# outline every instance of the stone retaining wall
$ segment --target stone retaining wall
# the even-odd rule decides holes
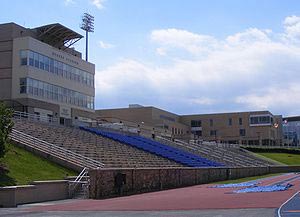
[[[162,169],[154,168],[117,169],[104,169],[92,170],[89,172],[90,176],[90,198],[97,199],[117,196],[122,195],[128,195],[174,188],[182,187],[213,182],[246,177],[263,175],[271,173],[298,172],[300,171],[300,166],[273,166],[271,167],[252,167],[230,168],[160,168]],[[126,177],[126,183],[121,186],[123,187],[118,187],[115,179],[118,173],[124,174]]]

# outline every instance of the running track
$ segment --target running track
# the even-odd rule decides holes
[[[152,211],[175,210],[190,210],[213,209],[235,209],[258,208],[278,208],[293,195],[300,190],[300,174],[285,174],[283,175],[277,176],[260,180],[261,184],[258,185],[268,185],[278,183],[280,182],[293,184],[294,186],[285,191],[278,192],[240,193],[241,194],[231,193],[238,188],[211,188],[212,184],[199,185],[190,187],[162,191],[122,197],[102,200],[72,200],[69,202],[59,203],[54,205],[34,206],[27,209],[29,211],[102,211]]]

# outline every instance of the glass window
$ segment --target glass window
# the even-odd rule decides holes
[[[39,54],[38,53],[34,53],[34,66],[37,68],[39,68]]]
[[[34,66],[34,52],[30,51],[29,52],[29,64],[30,66]]]
[[[242,125],[243,123],[243,119],[241,118],[239,118],[239,125]]]
[[[81,107],[92,109],[94,109],[94,97],[92,96],[85,95],[78,92],[57,86],[41,81],[29,78],[21,78],[20,81],[20,93],[27,93],[42,98],[49,99],[61,102],[63,102]]]
[[[63,77],[65,77],[66,79],[67,75],[67,69],[68,65],[67,64],[63,64]]]
[[[240,129],[240,136],[245,136],[246,134],[246,130],[244,129]]]
[[[202,136],[202,131],[195,131],[194,134],[198,136]]]
[[[217,131],[215,130],[211,130],[210,132],[210,136],[216,136],[217,135]]]
[[[210,119],[210,126],[213,126],[213,119]]]
[[[29,50],[20,50],[20,64],[23,65],[29,65],[49,72],[54,73],[63,77],[86,85],[92,87],[94,87],[94,75],[92,74],[66,64],[43,55]]]
[[[201,124],[201,120],[191,120],[191,127],[201,127],[202,123]]]
[[[44,82],[39,81],[38,84],[38,89],[39,87],[38,91],[38,95],[42,97],[44,97]]]
[[[255,117],[250,117],[250,124],[270,124],[271,122],[271,117],[269,116],[253,116]]]
[[[53,90],[54,98],[53,96],[54,100],[56,100],[57,102],[58,98],[58,87],[53,85]]]
[[[40,54],[39,55],[39,61],[40,63],[39,68],[43,70],[44,70],[44,56]]]
[[[28,63],[28,52],[26,50],[22,50],[20,51],[21,65],[27,65]]]
[[[26,83],[26,78],[20,78],[20,93],[23,94],[21,93],[26,93],[27,92],[26,90],[27,84],[26,86],[27,81]]]
[[[30,78],[27,79],[27,84],[29,88],[29,94],[33,94],[33,80]]]
[[[50,72],[54,73],[54,60],[52,59],[50,59]]]
[[[71,67],[71,72],[70,76],[71,74],[70,78],[71,80],[75,80],[75,68],[73,67]]]
[[[61,76],[63,76],[63,63],[62,62],[58,62],[58,74]]]
[[[228,125],[231,126],[232,126],[232,118],[229,118],[228,121]]]
[[[50,61],[48,57],[44,56],[44,60],[45,70],[49,72],[50,68]]]
[[[33,80],[33,95],[36,95],[37,97],[38,93],[38,81],[37,80]]]
[[[57,74],[58,74],[58,61],[54,60],[54,73]]]

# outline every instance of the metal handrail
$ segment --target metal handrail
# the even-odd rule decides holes
[[[13,117],[16,118],[17,118],[21,120],[23,118],[36,121],[51,123],[55,124],[59,124],[59,119],[55,117],[47,117],[42,115],[32,114],[24,112],[14,111]]]
[[[100,168],[104,167],[104,164],[100,162],[95,160],[79,154],[71,151],[67,149],[61,147],[47,142],[34,137],[27,134],[14,129],[12,129],[12,133],[10,135],[11,138],[15,140],[19,140],[19,142],[27,142],[31,143],[31,145],[44,148],[48,148],[50,153],[55,153],[53,154],[61,153],[66,154],[64,155],[69,157],[67,158],[73,157],[77,160],[89,165],[92,168]]]
[[[175,139],[174,142],[162,137],[158,136],[157,135],[158,140],[159,140],[164,143],[167,143],[168,145],[175,146],[178,148],[192,151],[193,152],[201,152],[201,154],[208,155],[206,154],[205,154],[199,149],[200,148],[192,144],[186,143],[180,140]]]
[[[80,182],[83,176],[86,175],[87,171],[86,173],[87,169],[85,166],[82,171],[80,173],[76,178],[74,181],[75,182]]]
[[[86,167],[84,167],[82,171],[80,173],[76,178],[74,181],[70,181],[69,192],[70,197],[73,197],[76,191],[77,186],[80,184],[89,184],[89,182],[88,181],[82,182],[83,177],[87,177],[86,176],[88,173],[88,168]]]

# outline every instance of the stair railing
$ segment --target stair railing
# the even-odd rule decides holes
[[[84,167],[82,171],[80,173],[76,178],[74,181],[69,181],[69,194],[70,198],[73,198],[75,195],[79,187],[81,187],[82,190],[84,190],[84,196],[88,196],[88,191],[86,191],[89,187],[89,180],[83,181],[83,178],[88,178],[88,168],[86,167]]]
[[[30,147],[35,148],[47,154],[62,158],[66,161],[70,162],[70,160],[73,160],[74,165],[76,161],[77,162],[77,166],[93,168],[103,168],[104,164],[100,162],[69,150],[53,144],[47,142],[34,137],[27,134],[19,131],[13,128],[10,134],[10,138],[13,140],[22,144]]]

